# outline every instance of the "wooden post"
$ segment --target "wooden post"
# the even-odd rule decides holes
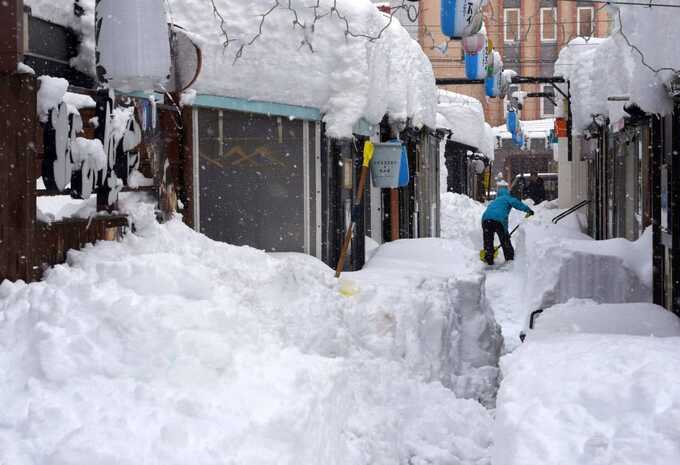
[[[5,278],[12,280],[22,279],[27,280],[36,279],[39,274],[33,248],[34,243],[36,215],[36,203],[35,186],[36,178],[34,137],[36,133],[37,119],[36,99],[37,91],[37,83],[34,75],[0,75],[0,112],[4,122],[0,138],[0,281]]]
[[[23,11],[24,7],[23,0],[10,0],[4,1],[0,4],[0,74],[5,75],[16,73],[18,63],[22,61],[24,52],[23,48],[24,40],[24,15]]]
[[[399,239],[400,234],[399,201],[399,193],[398,189],[390,189],[390,210],[391,232],[391,241],[395,241]]]

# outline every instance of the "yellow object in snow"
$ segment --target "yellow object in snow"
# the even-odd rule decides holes
[[[359,294],[360,290],[354,281],[345,279],[340,281],[340,294],[346,297],[352,297]]]
[[[364,154],[363,162],[363,166],[368,168],[373,157],[375,148],[373,143],[369,140],[367,140],[364,145],[363,156]]]
[[[480,249],[480,259],[481,261],[486,262],[486,252],[483,248],[481,251]],[[498,256],[500,247],[495,247],[494,250],[494,258],[495,260]]]

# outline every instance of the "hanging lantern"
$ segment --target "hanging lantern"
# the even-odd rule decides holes
[[[462,39],[462,46],[465,53],[472,54],[480,53],[485,46],[486,48],[487,40],[486,34],[482,31]]]
[[[489,71],[485,83],[485,90],[488,97],[494,98],[502,95],[502,82],[503,64],[501,56],[499,52],[495,51],[492,53],[493,58],[490,62]]]
[[[520,147],[524,147],[525,143],[525,136],[521,129],[522,128],[518,128],[514,134],[513,132],[513,136],[512,139],[515,144]]]
[[[483,23],[483,18],[481,8],[485,0],[441,0],[441,28],[444,35],[453,39],[461,39],[473,35],[480,31]]]
[[[518,127],[518,123],[517,112],[513,109],[508,110],[506,117],[506,127],[508,131],[514,136],[516,134]]]
[[[500,94],[500,73],[489,76],[485,79],[485,93],[487,97],[494,98],[498,97]]]
[[[485,45],[479,53],[471,54],[466,53],[464,56],[466,79],[475,80],[485,79],[487,76],[487,68],[489,64],[489,52],[488,47]]]
[[[101,83],[108,83],[110,87],[126,92],[137,91],[150,91],[167,80],[170,68],[170,50],[169,33],[163,0],[146,0],[142,2],[135,0],[97,0],[95,10],[97,75]]]

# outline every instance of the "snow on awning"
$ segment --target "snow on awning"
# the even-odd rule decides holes
[[[680,49],[672,38],[677,37],[677,25],[680,20],[680,8],[646,7],[631,5],[608,6],[615,23],[611,37],[604,39],[575,39],[563,48],[555,65],[555,74],[571,80],[572,106],[575,130],[581,130],[592,123],[592,115],[600,114],[608,116],[612,122],[627,116],[623,109],[624,103],[635,103],[648,113],[666,114],[672,111],[673,103],[664,86],[675,74],[674,70],[680,70]],[[629,102],[609,102],[608,97],[627,97]]]
[[[456,142],[475,148],[490,159],[494,159],[495,135],[490,126],[485,122],[483,106],[476,98],[440,89],[437,119],[437,128],[446,129],[452,132],[450,139]]]
[[[268,102],[317,109],[324,115],[328,134],[334,137],[349,137],[356,122],[363,119],[372,124],[379,123],[385,114],[398,121],[410,120],[415,127],[435,127],[437,96],[433,69],[429,60],[419,45],[398,22],[377,10],[370,0],[320,0],[318,9],[316,0],[291,0],[292,12],[286,1],[263,17],[272,7],[270,0],[214,0],[225,21],[221,22],[209,3],[202,0],[168,0],[168,21],[184,28],[203,52],[203,65],[201,75],[192,87],[201,97],[228,97],[251,101]],[[83,34],[84,39],[80,54],[73,64],[83,71],[94,74],[94,0],[79,0],[86,15],[78,19],[73,16],[73,3],[67,0],[55,7],[53,0],[26,0],[35,15],[72,27]],[[338,18],[334,11],[347,18],[350,30],[348,35],[346,23]],[[227,35],[230,41],[228,48],[224,46]],[[257,35],[262,21],[262,35]]]

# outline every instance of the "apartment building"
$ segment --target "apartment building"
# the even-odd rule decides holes
[[[490,0],[485,9],[485,22],[488,36],[496,50],[501,53],[506,69],[512,69],[524,76],[552,76],[560,49],[576,37],[606,37],[613,22],[603,5],[585,1],[539,0]],[[440,0],[421,0],[418,25],[419,41],[432,62],[436,78],[465,78],[461,41],[449,41],[441,34],[440,19]],[[475,97],[484,103],[487,121],[495,127],[504,123],[504,101],[497,99],[485,99],[483,86],[447,86],[445,89]],[[521,116],[523,120],[535,120],[554,117],[555,107],[548,99],[534,98],[524,101],[524,109]],[[550,85],[528,85],[513,89],[529,92],[551,91]]]

